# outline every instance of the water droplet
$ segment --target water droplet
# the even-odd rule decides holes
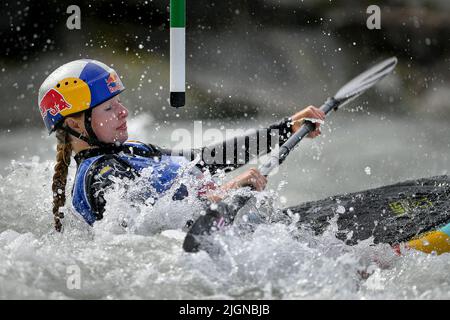
[[[344,206],[339,205],[336,210],[337,213],[341,214],[345,213],[346,210]]]

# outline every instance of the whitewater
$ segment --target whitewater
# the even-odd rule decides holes
[[[123,199],[125,187],[120,184],[106,194],[107,205],[104,219],[89,228],[71,212],[69,195],[65,206],[64,233],[58,233],[53,230],[51,182],[53,173],[55,141],[39,131],[21,129],[3,134],[0,145],[2,169],[0,179],[0,299],[450,299],[450,254],[430,255],[410,250],[398,257],[387,244],[373,245],[370,239],[355,246],[348,246],[334,236],[333,225],[322,235],[316,236],[307,228],[296,229],[295,224],[261,224],[253,233],[243,235],[231,229],[215,238],[222,248],[222,255],[210,256],[204,252],[189,254],[182,251],[184,222],[201,214],[201,204],[193,197],[173,202],[168,195],[154,204],[133,204]],[[361,190],[413,178],[447,174],[449,129],[435,119],[417,119],[409,121],[364,115],[355,116],[347,114],[335,117],[321,138],[303,143],[290,157],[277,174],[270,178],[265,196],[274,200],[274,209],[322,198],[334,194]],[[169,143],[171,128],[156,124],[154,120],[142,116],[130,121],[130,135],[139,136],[141,141]],[[70,281],[74,269],[79,272],[80,288],[71,288]],[[72,184],[76,167],[73,160],[69,172],[68,187]],[[415,131],[419,125],[431,128],[424,133]],[[239,126],[251,126],[250,121]]]

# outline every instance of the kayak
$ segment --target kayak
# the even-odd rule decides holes
[[[322,234],[333,222],[337,226],[335,236],[348,245],[354,245],[361,241],[371,238],[374,244],[383,243],[389,244],[395,247],[404,242],[407,247],[429,253],[434,252],[438,254],[450,252],[450,176],[437,176],[429,178],[417,179],[364,191],[333,196],[322,200],[308,202],[281,210],[280,219],[271,219],[271,221],[285,221],[294,214],[298,215],[297,227],[302,228],[310,228],[318,235]],[[237,197],[229,204],[221,203],[211,206],[206,210],[206,214],[202,216],[192,225],[187,233],[183,246],[186,252],[195,252],[199,250],[210,250],[211,243],[208,238],[211,234],[232,225],[236,216],[242,216],[242,209],[250,199],[243,197]]]
[[[450,176],[438,176],[434,177],[408,181],[365,191],[335,196],[322,200],[309,202],[282,210],[277,218],[279,222],[289,221],[292,214],[298,215],[298,228],[309,227],[317,234],[321,234],[336,220],[336,237],[350,246],[371,238],[374,243],[386,243],[391,245],[399,252],[402,242],[408,247],[429,253],[434,252],[438,254],[450,252],[450,208],[448,199],[450,194]],[[202,250],[214,252],[214,244],[210,241],[212,233],[217,232],[233,224],[236,217],[246,217],[244,225],[264,223],[258,212],[253,212],[244,209],[252,199],[248,197],[238,196],[229,204],[222,203],[210,205],[205,211],[207,212],[190,225],[182,248],[187,252],[195,252]],[[382,62],[364,72],[346,84],[332,97],[319,108],[326,114],[341,107],[358,96],[393,71],[398,60],[394,57]],[[272,156],[260,169],[261,174],[267,177],[271,171],[282,163],[303,138],[316,127],[312,122],[306,122],[280,147],[278,153]]]
[[[405,243],[410,247],[429,253],[434,251],[439,254],[450,251],[450,176],[445,175],[435,177],[412,180],[365,191],[333,196],[322,200],[309,202],[284,209],[283,214],[299,214],[298,226],[308,226],[317,234],[321,234],[329,227],[332,220],[337,226],[336,237],[349,245],[354,245],[361,241],[372,237],[374,243],[387,243],[391,245]]]

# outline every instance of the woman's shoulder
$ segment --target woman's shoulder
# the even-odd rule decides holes
[[[145,143],[138,140],[128,140],[122,145],[126,147],[134,149],[133,151],[139,151],[143,152],[143,155],[148,156],[152,156],[161,155],[163,149],[160,147],[156,145],[148,143]]]

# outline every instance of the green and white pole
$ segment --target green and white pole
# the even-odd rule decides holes
[[[178,108],[185,105],[185,23],[186,19],[185,10],[185,0],[170,0],[170,102],[171,106]]]

